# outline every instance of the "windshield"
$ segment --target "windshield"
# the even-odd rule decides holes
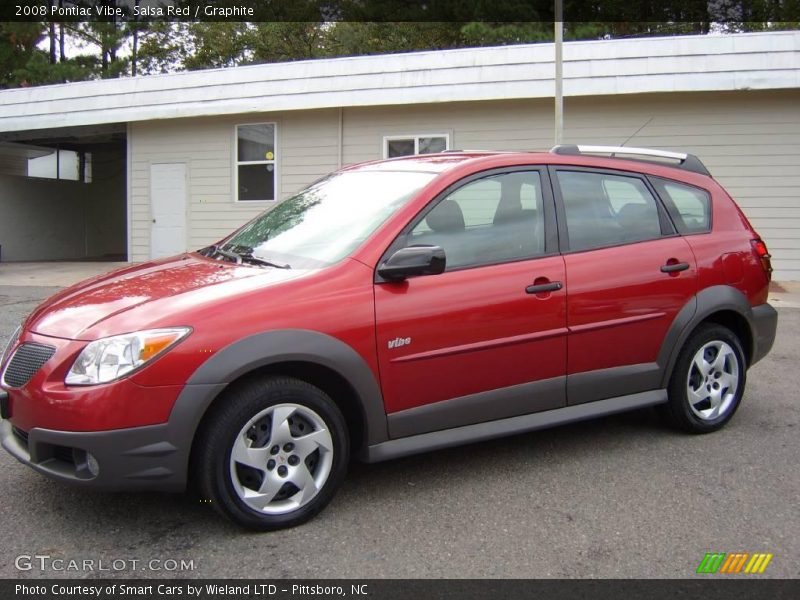
[[[255,259],[254,264],[290,268],[311,269],[327,266],[345,257],[368,237],[392,214],[437,175],[423,172],[368,171],[353,171],[334,174],[314,184],[253,220],[219,246],[221,251]]]

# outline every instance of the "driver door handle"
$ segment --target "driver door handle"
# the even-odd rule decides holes
[[[688,263],[684,262],[678,262],[676,263],[668,263],[660,267],[661,272],[666,273],[671,273],[683,271],[687,270],[691,267]]]
[[[559,281],[531,285],[526,288],[526,293],[531,294],[536,294],[557,291],[563,288],[563,284]]]

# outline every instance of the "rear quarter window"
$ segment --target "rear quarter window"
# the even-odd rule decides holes
[[[711,230],[711,208],[710,193],[700,188],[672,181],[652,177],[652,182],[662,199],[679,233],[683,234],[704,233]]]

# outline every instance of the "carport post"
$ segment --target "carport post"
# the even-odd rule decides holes
[[[554,141],[555,145],[561,144],[563,136],[563,82],[562,77],[563,55],[563,0],[555,0],[555,18],[554,23],[555,45],[555,122]]]

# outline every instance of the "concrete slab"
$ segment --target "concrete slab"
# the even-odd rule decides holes
[[[789,282],[773,282],[770,287],[769,302],[777,308],[800,308],[800,282],[794,281]]]
[[[0,263],[0,285],[9,286],[28,286],[65,287],[86,279],[131,264],[126,262],[101,262],[87,261],[81,262],[55,261],[53,262],[16,262]]]

